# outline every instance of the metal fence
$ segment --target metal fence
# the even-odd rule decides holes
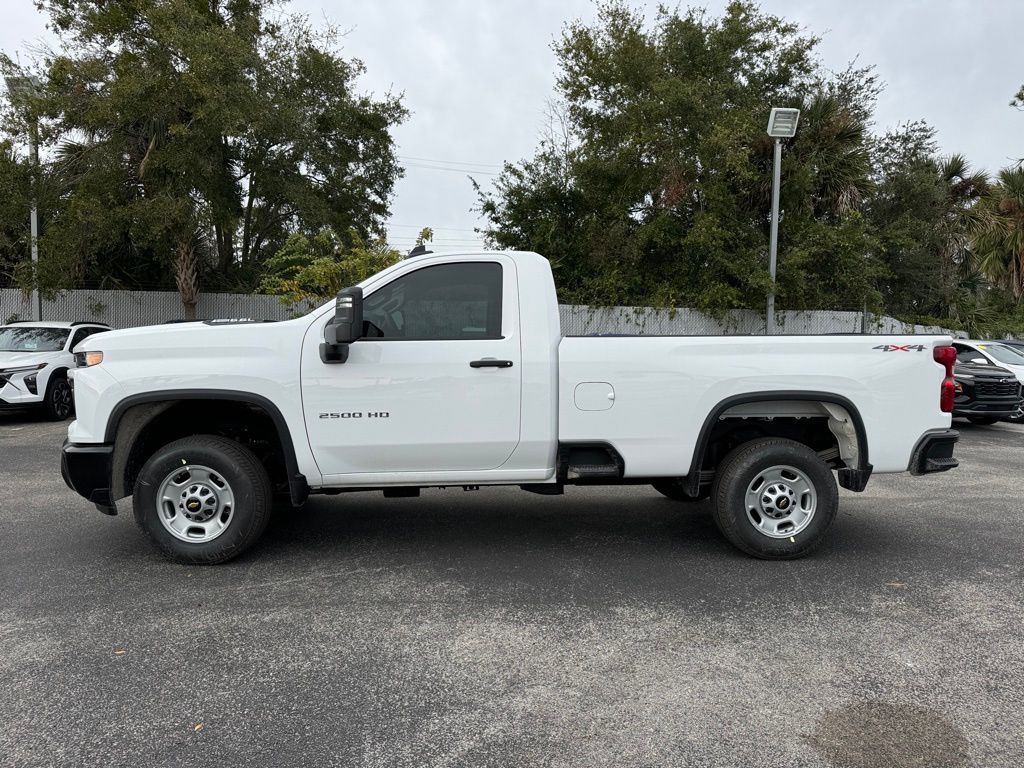
[[[561,305],[560,310],[562,333],[568,336],[604,334],[653,335],[761,335],[766,333],[766,320],[764,314],[753,310],[732,310],[716,316],[691,309],[659,309],[644,307],[596,307]],[[957,335],[952,331],[940,327],[904,323],[894,318],[861,311],[836,311],[832,310],[790,311],[776,311],[774,333],[799,335],[850,334],[942,334]]]
[[[752,310],[734,310],[716,316],[689,309],[658,309],[643,307],[596,307],[561,305],[560,310],[562,333],[569,336],[604,334],[650,335],[756,335],[766,333],[764,314]],[[61,292],[54,299],[41,302],[43,320],[92,320],[106,322],[116,329],[161,323],[182,318],[182,305],[177,292],[140,291],[73,290]],[[857,311],[777,311],[775,332],[781,334],[865,333],[870,334],[955,334],[939,327],[907,324],[890,317]],[[251,318],[284,320],[302,312],[282,305],[277,297],[257,294],[204,293],[200,295],[196,315],[201,318]],[[18,289],[0,289],[0,323],[32,317],[28,299]]]

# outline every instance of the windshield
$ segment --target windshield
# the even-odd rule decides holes
[[[1,327],[0,332],[0,352],[45,352],[62,351],[70,330],[55,328],[30,327]]]
[[[979,348],[985,351],[999,362],[1010,365],[1024,366],[1024,354],[1008,346],[995,344],[996,345],[979,345]]]

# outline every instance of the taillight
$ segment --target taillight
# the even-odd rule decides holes
[[[933,357],[936,362],[944,366],[945,370],[945,377],[940,387],[940,408],[942,412],[953,413],[956,390],[956,385],[953,375],[953,370],[957,357],[956,349],[951,346],[933,347]]]
[[[952,379],[947,378],[942,382],[940,392],[940,411],[947,413],[952,413],[954,409],[955,393],[955,385]]]

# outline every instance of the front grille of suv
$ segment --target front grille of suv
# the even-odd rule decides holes
[[[1015,380],[975,380],[975,396],[981,398],[1011,398],[1018,397],[1020,392],[1020,384]]]

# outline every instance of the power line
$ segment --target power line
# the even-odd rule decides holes
[[[410,228],[420,230],[428,228],[434,231],[472,232],[476,232],[478,230],[473,229],[439,226],[431,226],[390,223],[385,226],[390,229],[394,227],[401,228]]]
[[[406,163],[405,168],[411,168],[455,172],[467,175],[500,176],[499,172],[483,171],[478,169],[447,167],[431,165],[427,165],[418,163]]]
[[[442,165],[473,166],[488,168],[501,169],[503,166],[499,164],[474,162],[470,161],[454,161],[412,156],[397,155],[398,159],[432,163]]]

